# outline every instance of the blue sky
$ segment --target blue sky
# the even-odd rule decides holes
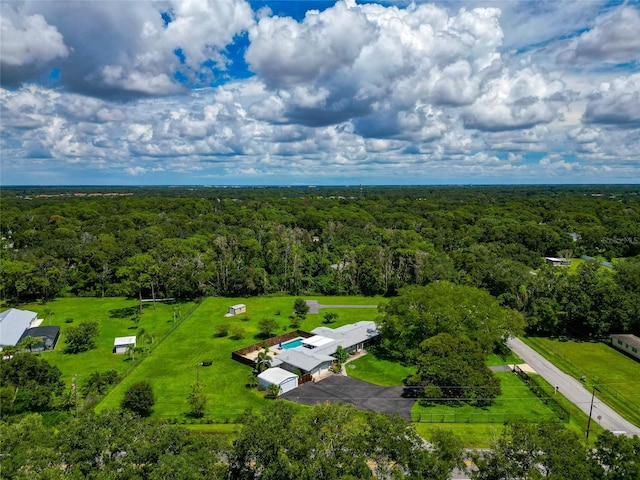
[[[194,0],[190,1],[3,1],[1,5],[0,80],[0,185],[250,185],[421,184],[640,183],[640,2],[634,1],[556,0],[399,2]]]

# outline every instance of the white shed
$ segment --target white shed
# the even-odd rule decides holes
[[[273,384],[279,385],[281,389],[279,394],[283,394],[298,387],[298,376],[292,372],[276,367],[266,369],[266,370],[258,375],[258,380],[261,387],[267,388]]]
[[[229,308],[228,316],[238,315],[239,314],[246,313],[246,305],[244,304],[236,304],[238,305],[234,305]]]
[[[129,347],[136,347],[136,336],[128,336],[126,337],[116,337],[114,341],[114,346],[113,353],[122,354],[126,353]]]

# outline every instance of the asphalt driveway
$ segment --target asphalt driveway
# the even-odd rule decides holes
[[[407,420],[411,420],[410,412],[416,399],[402,397],[403,387],[384,387],[375,385],[356,379],[340,375],[332,375],[316,383],[310,382],[304,384],[295,389],[284,394],[280,397],[294,402],[307,405],[315,405],[327,402],[332,403],[342,402],[354,405],[357,409],[386,413],[396,413]]]

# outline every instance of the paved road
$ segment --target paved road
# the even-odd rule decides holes
[[[339,309],[337,308],[354,309],[377,309],[379,305],[344,305],[340,304],[334,305],[319,304],[318,300],[307,300],[306,302],[309,307],[309,313],[314,314],[319,313],[319,310],[324,308]]]
[[[586,389],[579,381],[564,373],[541,355],[517,338],[511,338],[506,345],[512,350],[548,382],[552,385],[558,385],[560,393],[577,406],[589,416],[592,392]],[[640,428],[630,423],[601,401],[596,396],[593,409],[592,420],[598,423],[604,428],[613,432],[631,436],[636,435],[640,436]]]

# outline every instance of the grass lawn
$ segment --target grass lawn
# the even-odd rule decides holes
[[[493,446],[493,441],[500,437],[504,429],[504,424],[454,424],[448,423],[444,425],[432,423],[412,423],[419,435],[430,442],[432,434],[436,430],[447,430],[451,431],[459,437],[463,441],[465,448],[489,448]]]
[[[133,383],[145,379],[151,382],[157,397],[153,412],[156,417],[184,417],[188,410],[186,399],[190,391],[190,386],[198,376],[208,397],[206,416],[216,422],[232,422],[249,407],[259,411],[266,401],[262,393],[245,387],[246,380],[251,371],[250,367],[231,360],[231,351],[258,342],[258,322],[265,317],[273,318],[279,325],[279,332],[291,331],[290,318],[295,297],[211,298],[207,299],[122,382],[107,395],[96,409],[117,408],[127,388]],[[360,320],[373,320],[377,315],[377,309],[334,309],[339,316],[336,322],[330,324],[333,328]],[[377,304],[381,300],[363,297],[328,298],[324,297],[307,297],[323,304]],[[243,328],[245,338],[215,337],[215,325],[226,324],[231,328]],[[318,314],[308,315],[299,328],[303,330],[310,330],[322,324],[324,309]],[[238,303],[247,304],[247,314],[234,317],[225,317],[229,306]],[[212,360],[214,365],[207,367],[196,367],[204,360]]]
[[[367,354],[348,363],[345,367],[348,375],[361,380],[378,385],[385,386],[398,386],[403,384],[403,379],[416,373],[415,367],[409,366],[405,366],[396,362],[380,359],[371,353]]]
[[[530,391],[528,387],[512,372],[496,372],[496,377],[500,379],[502,392],[494,401],[491,406],[482,408],[468,405],[456,406],[439,405],[424,407],[417,402],[412,409],[412,416],[414,420],[441,423],[504,423],[507,419],[524,418],[531,420],[540,420],[552,418],[557,418],[555,413]]]
[[[44,319],[42,326],[54,325],[60,327],[61,331],[60,339],[54,351],[41,353],[42,357],[61,370],[65,383],[70,386],[75,374],[79,385],[90,374],[97,371],[115,370],[122,374],[131,368],[134,362],[125,355],[117,355],[112,353],[115,337],[135,335],[141,329],[154,335],[156,343],[173,325],[174,306],[177,316],[185,313],[195,304],[191,303],[179,303],[172,305],[156,303],[155,310],[151,304],[146,304],[137,327],[131,319],[134,315],[127,310],[137,311],[138,301],[121,298],[60,298],[45,304],[23,304],[19,308],[38,312],[38,317]],[[99,326],[99,335],[96,339],[97,348],[89,351],[76,354],[63,354],[66,329],[83,322],[97,322]],[[72,318],[74,323],[66,323],[67,318]],[[141,357],[137,356],[135,363],[139,363]],[[46,314],[47,311],[54,312],[50,315]]]
[[[528,344],[565,372],[579,380],[584,374],[587,378],[586,387],[590,389],[595,384],[601,393],[596,392],[597,397],[609,405],[630,421],[636,425],[640,425],[640,362],[628,357],[607,344],[598,342],[586,342],[551,340],[546,338],[534,337],[522,338]]]

